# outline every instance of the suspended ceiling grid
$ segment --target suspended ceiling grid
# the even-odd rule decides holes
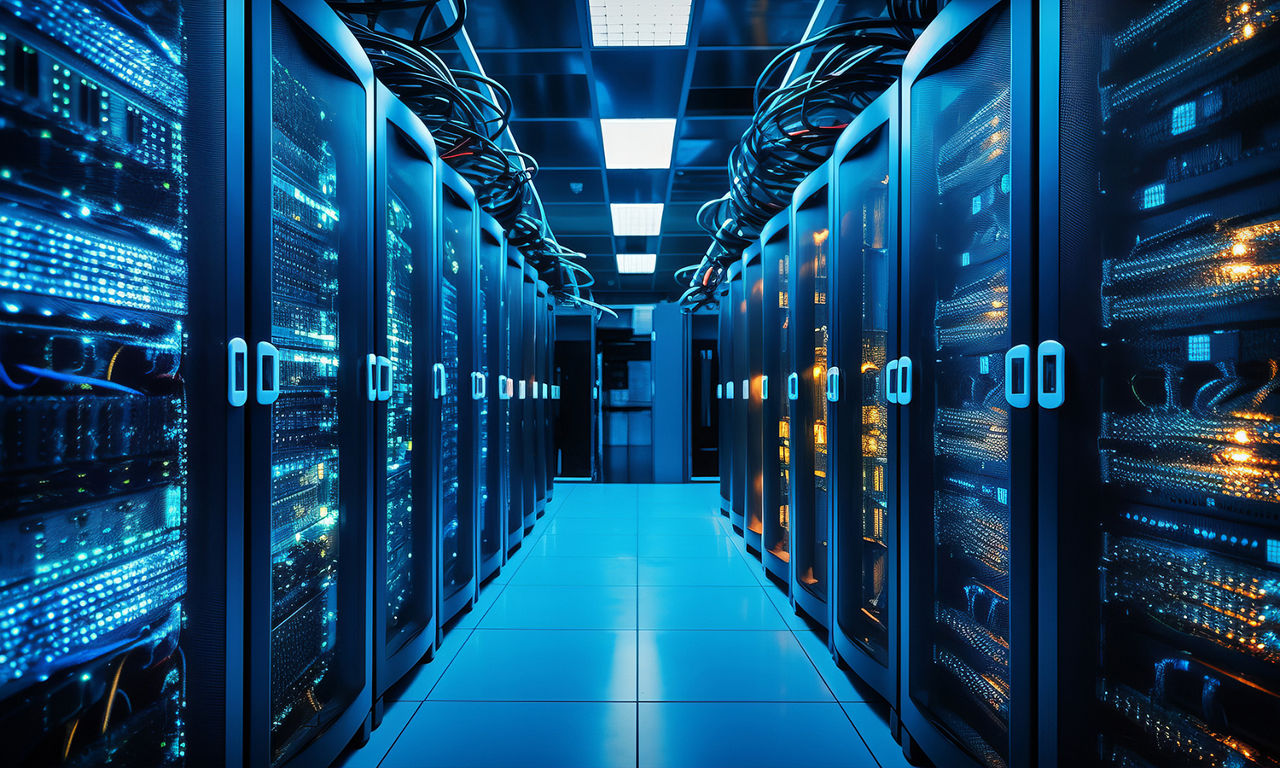
[[[511,131],[521,149],[537,158],[541,169],[535,181],[553,231],[564,245],[584,253],[596,281],[593,291],[604,303],[643,303],[676,298],[683,290],[671,276],[676,269],[699,260],[710,241],[693,220],[699,206],[727,190],[726,164],[729,152],[746,128],[753,110],[752,91],[757,75],[780,50],[802,38],[819,0],[694,0],[688,44],[680,47],[592,47],[588,0],[470,0],[466,30],[487,73],[510,90],[515,105]],[[672,168],[656,170],[606,170],[599,124],[600,118],[676,118]],[[614,237],[609,203],[665,203],[662,228],[659,236]],[[653,275],[618,275],[615,256],[618,252],[657,253],[657,268]]]

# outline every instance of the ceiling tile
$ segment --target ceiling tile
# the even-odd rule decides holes
[[[810,18],[817,4],[817,0],[789,0],[785,3],[774,0],[706,0],[697,40],[700,46],[733,45],[787,45],[802,39]]]
[[[607,170],[608,178],[609,199],[613,203],[646,203],[663,202],[667,193],[668,180],[672,172],[668,169],[660,170]]]
[[[539,170],[534,180],[535,186],[544,202],[605,202],[603,175],[599,169],[575,170],[564,170],[543,167]]]
[[[589,167],[602,165],[603,161],[598,125],[590,119],[574,120],[532,121],[513,121],[511,129],[521,150],[532,155],[542,167]]]
[[[526,0],[486,0],[479,2],[468,2],[467,32],[478,52],[492,48],[553,48],[580,47],[582,43],[578,18],[579,10],[577,0],[540,0],[533,2]]]

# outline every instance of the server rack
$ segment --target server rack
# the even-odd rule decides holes
[[[254,406],[247,411],[247,680],[244,705],[247,713],[247,761],[258,764],[309,763],[330,761],[363,725],[371,710],[372,533],[371,502],[373,452],[369,451],[377,392],[364,364],[374,347],[372,316],[372,164],[373,81],[371,67],[353,36],[324,3],[289,0],[253,5],[249,23],[249,253],[262,256],[247,261],[247,329],[254,359]]]
[[[6,555],[0,582],[0,722],[8,764],[45,766],[65,762],[158,765],[182,761],[191,748],[204,748],[211,764],[241,759],[242,712],[226,705],[243,695],[243,597],[226,585],[242,579],[241,515],[228,516],[241,497],[244,477],[227,461],[243,455],[242,416],[227,402],[226,347],[207,340],[224,338],[244,298],[229,281],[243,262],[243,70],[227,64],[243,61],[243,8],[170,3],[135,18],[100,3],[0,5],[0,121],[5,127],[0,149],[0,230],[3,234],[0,412],[0,477],[6,490],[0,512]],[[33,610],[35,601],[57,594],[93,605],[71,627],[93,629],[92,637],[68,632],[62,608]],[[123,540],[120,530],[136,530],[143,544]],[[126,692],[133,706],[108,706]],[[206,461],[215,472],[189,472]]]
[[[832,394],[828,365],[831,310],[829,302],[828,258],[830,245],[829,166],[824,164],[812,173],[794,190],[790,226],[792,268],[789,272],[789,320],[793,328],[790,349],[792,365],[788,383],[790,423],[792,427],[790,474],[791,540],[790,580],[792,605],[823,626],[829,628],[830,520],[830,494],[827,441],[828,407]]]
[[[1276,590],[1280,585],[1280,495],[1277,491],[1277,382],[1280,191],[1276,140],[1280,102],[1275,62],[1280,43],[1274,4],[1041,4],[1041,194],[1034,410],[1038,428],[1039,600],[1059,608],[1040,617],[1040,762],[1044,765],[1277,765],[1280,761]],[[1067,643],[1067,628],[1079,626],[1088,643]],[[1071,736],[1079,731],[1097,735],[1087,742]],[[1082,510],[1088,525],[1074,524]]]
[[[434,266],[438,330],[433,371],[437,411],[433,422],[437,431],[431,444],[440,448],[439,460],[433,463],[437,476],[441,530],[440,591],[438,621],[440,627],[471,606],[476,596],[478,539],[477,501],[479,444],[477,439],[479,410],[475,392],[474,362],[477,356],[476,296],[479,211],[471,187],[458,173],[442,163],[436,170],[440,179],[439,260]]]
[[[719,511],[724,517],[730,517],[732,506],[733,452],[731,448],[733,439],[732,418],[734,389],[732,367],[733,356],[732,303],[730,298],[729,283],[726,279],[717,291],[718,329],[718,374],[717,395],[719,415],[718,424],[718,463],[720,476]]]
[[[686,439],[689,446],[689,462],[688,479],[705,481],[716,477],[718,452],[718,430],[719,422],[716,379],[718,374],[719,355],[716,337],[718,318],[707,312],[700,312],[693,315],[690,321],[689,377],[691,390],[690,415]]]
[[[537,456],[540,444],[537,438],[538,430],[536,405],[533,401],[536,378],[536,353],[535,349],[537,273],[533,266],[526,263],[524,268],[521,297],[522,335],[520,341],[522,348],[522,377],[518,385],[518,398],[522,400],[525,471],[522,479],[524,487],[523,496],[524,523],[526,534],[533,529],[537,516],[537,489],[536,476],[538,469]]]
[[[479,232],[478,277],[478,364],[474,375],[473,394],[478,406],[479,477],[477,514],[479,528],[478,543],[479,581],[483,582],[501,569],[506,551],[505,543],[503,465],[504,426],[498,392],[489,393],[491,381],[497,389],[496,372],[502,369],[500,324],[505,270],[505,234],[496,220],[482,213]]]
[[[899,93],[896,84],[866,107],[842,134],[830,159],[831,251],[830,281],[834,321],[831,326],[831,391],[834,398],[829,405],[829,463],[834,468],[831,495],[834,550],[832,578],[832,644],[836,655],[888,702],[895,719],[898,706],[898,504],[897,407],[896,403],[898,286]],[[887,385],[890,376],[895,377],[892,396]]]
[[[1031,759],[1033,646],[1032,447],[1030,414],[1023,408],[1030,396],[1032,210],[1033,30],[1030,4],[956,0],[943,10],[908,54],[902,78],[903,279],[904,299],[901,332],[906,354],[899,360],[902,452],[906,462],[900,483],[903,595],[909,596],[902,618],[902,725],[930,757],[942,765],[1027,765]]]
[[[557,477],[587,480],[594,479],[596,474],[594,440],[597,429],[595,405],[591,389],[596,377],[595,352],[595,313],[569,311],[556,314],[555,345],[556,350],[553,399],[557,411],[554,426],[554,464]]]
[[[548,499],[548,472],[550,461],[545,433],[548,423],[547,390],[547,352],[548,318],[545,308],[549,286],[539,278],[535,284],[530,310],[533,315],[532,353],[531,408],[533,412],[534,468],[534,493],[536,518],[545,515]]]
[[[732,455],[731,465],[732,480],[730,520],[735,530],[741,534],[744,528],[747,448],[746,430],[747,426],[746,401],[748,389],[746,373],[748,344],[742,268],[742,260],[737,260],[728,267],[727,276],[732,317],[732,357],[729,396],[731,400],[731,430],[730,435]]]
[[[522,303],[525,270],[523,256],[518,249],[510,246],[506,250],[506,270],[503,315],[507,330],[507,337],[504,346],[506,357],[506,378],[501,389],[507,404],[506,410],[508,430],[507,447],[509,458],[509,469],[507,477],[506,545],[510,554],[524,539],[527,511],[524,484],[528,463],[528,453],[525,447],[524,400],[526,386],[523,371],[523,341],[524,337]]]
[[[386,690],[433,649],[436,636],[435,606],[436,520],[431,481],[423,459],[431,428],[430,409],[423,401],[431,387],[430,336],[433,324],[430,270],[422,267],[435,261],[437,213],[436,168],[439,162],[433,140],[419,119],[381,83],[375,92],[375,225],[374,302],[377,399],[381,403],[374,427],[374,628],[374,726],[380,721]]]
[[[763,229],[760,237],[763,266],[762,347],[766,356],[763,368],[763,454],[762,501],[763,507],[762,560],[767,572],[790,590],[791,528],[790,480],[791,424],[788,407],[791,335],[787,284],[791,264],[790,211],[783,211],[773,217]]]
[[[767,380],[763,374],[764,348],[762,340],[763,281],[761,249],[758,243],[753,243],[742,253],[746,322],[745,335],[747,340],[744,379],[746,386],[746,461],[744,497],[745,501],[745,516],[744,537],[749,551],[760,556],[762,545],[764,501],[763,494],[764,459],[763,454],[763,399],[767,394]]]
[[[556,320],[554,310],[554,298],[547,287],[541,308],[543,314],[545,331],[541,347],[543,356],[541,374],[543,383],[541,392],[544,412],[542,433],[545,449],[545,496],[548,503],[554,498],[554,480],[557,470],[557,452],[555,444],[555,431],[554,426],[558,417],[560,388],[555,377],[555,332]]]

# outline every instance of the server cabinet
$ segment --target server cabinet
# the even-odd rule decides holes
[[[832,645],[837,656],[881,695],[896,714],[898,685],[897,544],[898,493],[895,481],[898,472],[896,391],[890,398],[886,376],[897,374],[898,273],[898,88],[895,84],[868,106],[841,135],[830,161],[831,249],[830,281],[832,306],[829,421],[828,438],[832,483],[830,494],[834,545],[832,582]]]
[[[524,523],[526,534],[533,529],[537,516],[537,481],[539,444],[536,405],[534,401],[536,381],[536,316],[537,273],[532,265],[525,263],[521,295],[522,335],[520,341],[522,349],[522,377],[518,385],[518,397],[522,400],[525,471],[522,479],[524,487]]]
[[[718,463],[720,476],[719,511],[724,517],[730,517],[732,506],[733,471],[732,466],[732,448],[733,438],[732,419],[734,391],[732,367],[733,355],[733,312],[728,279],[717,289],[718,335],[718,364],[717,404],[719,413],[718,426]]]
[[[748,386],[746,372],[748,346],[742,263],[741,258],[730,265],[727,272],[729,284],[729,297],[733,315],[731,343],[732,347],[731,381],[731,418],[732,482],[730,520],[735,530],[742,534],[744,526],[747,448],[746,430]]]
[[[548,318],[546,308],[548,284],[539,279],[535,284],[530,310],[533,315],[532,353],[531,408],[533,412],[534,466],[534,493],[536,518],[545,514],[548,498],[548,474],[550,461],[546,433],[548,427],[547,386],[547,352]]]
[[[792,554],[790,565],[792,605],[825,627],[829,627],[830,491],[827,430],[829,400],[831,395],[828,367],[831,312],[829,303],[828,260],[830,239],[829,166],[823,164],[794,190],[790,227],[792,268],[789,274],[789,313],[794,342],[790,347],[792,380],[788,382],[790,421],[792,428],[790,487]]]
[[[763,468],[762,473],[762,560],[767,572],[790,590],[789,572],[791,555],[790,451],[791,447],[790,413],[788,409],[791,333],[788,310],[788,277],[791,263],[790,211],[783,211],[772,218],[763,229],[760,237],[762,258],[762,325],[761,340],[763,352],[762,433]]]
[[[434,265],[438,329],[433,373],[436,408],[434,426],[438,430],[432,443],[440,452],[435,465],[441,527],[441,585],[439,615],[440,627],[471,606],[476,593],[477,579],[478,424],[479,410],[475,392],[474,364],[478,353],[476,292],[479,211],[471,187],[457,172],[441,163],[436,170],[440,179],[439,259]]]
[[[435,503],[425,455],[430,452],[431,333],[433,322],[430,264],[435,260],[437,214],[436,167],[439,162],[433,140],[419,119],[381,83],[375,92],[375,192],[374,331],[376,354],[371,366],[379,406],[374,421],[373,575],[374,583],[373,668],[376,724],[380,719],[384,693],[434,647],[436,632],[434,565],[436,561]]]
[[[1041,222],[1034,408],[1039,434],[1040,599],[1060,608],[1041,617],[1040,765],[1280,765],[1280,672],[1276,625],[1280,564],[1278,416],[1280,184],[1276,180],[1280,95],[1275,63],[1280,46],[1276,7],[1266,3],[1041,3]]]
[[[247,681],[244,705],[249,719],[247,761],[256,764],[311,763],[332,760],[371,711],[372,574],[371,569],[373,451],[368,451],[376,406],[376,388],[365,363],[375,348],[372,319],[372,69],[355,39],[323,2],[254,3],[250,20],[249,253],[247,268],[247,322],[254,360],[254,406],[247,412]]]
[[[503,514],[504,500],[502,443],[504,431],[501,402],[498,396],[496,371],[501,370],[500,349],[500,322],[505,266],[505,235],[497,221],[486,214],[481,214],[477,263],[478,288],[477,301],[477,365],[473,377],[472,394],[477,403],[477,438],[478,442],[477,501],[479,582],[486,580],[501,568],[506,550]],[[495,391],[490,393],[491,382]]]
[[[743,263],[746,326],[744,330],[747,342],[745,364],[746,400],[746,463],[744,497],[744,536],[748,549],[759,556],[762,548],[763,518],[763,399],[766,394],[767,380],[763,373],[764,349],[762,339],[763,281],[761,249],[757,242],[745,249],[742,259]]]
[[[544,411],[543,426],[543,437],[545,448],[545,496],[548,503],[554,498],[554,481],[557,471],[557,456],[554,426],[558,417],[558,404],[560,388],[555,377],[555,332],[556,320],[554,310],[554,299],[548,287],[542,300],[541,310],[543,314],[545,331],[541,347],[543,355],[542,366],[542,398]]]
[[[103,3],[0,3],[0,308],[0,535],[6,548],[0,573],[0,722],[8,766],[183,764],[190,746],[203,748],[211,765],[241,756],[241,711],[226,704],[242,695],[242,552],[226,548],[242,539],[238,492],[244,480],[226,461],[242,454],[243,421],[227,400],[228,274],[241,266],[243,189],[242,69],[231,77],[226,63],[242,56],[243,8],[170,3],[133,14]],[[206,460],[217,472],[194,472]]]
[[[1030,367],[1032,214],[1031,178],[1033,41],[1030,4],[956,0],[943,10],[908,55],[903,72],[903,313],[899,396],[906,463],[900,484],[903,577],[902,724],[935,762],[946,766],[1030,764],[1034,615],[1030,413],[1026,409],[1033,381]]]
[[[506,269],[503,314],[507,335],[504,347],[506,358],[506,378],[501,388],[502,394],[506,399],[508,472],[506,477],[507,495],[506,518],[506,545],[509,555],[522,541],[525,533],[526,503],[524,489],[524,478],[527,472],[528,453],[525,448],[524,403],[525,385],[523,375],[523,318],[522,307],[524,267],[523,256],[517,248],[509,246],[506,250]]]
[[[556,408],[554,465],[557,477],[590,480],[595,476],[594,455],[594,436],[597,429],[595,409],[591,389],[595,379],[595,314],[569,311],[556,314],[554,391],[553,402]]]
[[[719,354],[716,338],[718,318],[708,312],[698,312],[691,317],[691,344],[688,360],[690,375],[691,396],[689,405],[690,415],[686,439],[690,447],[688,479],[705,481],[716,477],[718,452],[717,439],[719,422],[718,401],[716,396]]]

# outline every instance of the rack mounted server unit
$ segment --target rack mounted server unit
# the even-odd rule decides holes
[[[828,406],[833,398],[831,386],[837,382],[829,369],[831,304],[829,298],[830,241],[829,166],[825,164],[809,175],[795,190],[790,211],[791,267],[788,281],[791,368],[788,374],[788,401],[791,430],[790,469],[791,548],[790,577],[792,605],[823,626],[829,628],[830,518],[830,471],[828,451]]]
[[[440,453],[436,468],[441,526],[441,587],[439,615],[440,627],[470,608],[476,598],[478,565],[479,424],[480,410],[475,393],[476,380],[474,364],[478,356],[477,304],[479,217],[474,193],[464,178],[446,165],[440,165],[440,255],[434,282],[440,324],[435,359],[436,390],[439,407],[434,444],[439,446]]]
[[[1034,595],[1031,590],[1034,561],[1031,422],[1027,409],[1009,406],[1027,401],[1033,381],[1025,358],[1008,352],[1031,333],[1031,172],[1032,94],[1030,6],[1021,3],[956,1],[943,10],[908,55],[902,80],[902,229],[904,310],[900,328],[906,354],[899,361],[899,403],[906,401],[901,431],[904,465],[900,490],[903,612],[901,717],[903,726],[933,760],[946,765],[1027,765],[1031,756]]]
[[[763,473],[764,469],[762,408],[766,384],[762,369],[764,350],[762,340],[763,281],[761,251],[758,244],[753,244],[744,251],[742,262],[745,325],[741,334],[746,340],[744,365],[743,392],[746,423],[744,432],[745,436],[744,519],[743,535],[749,551],[759,556],[762,546],[763,520]]]
[[[432,138],[418,118],[383,85],[376,89],[375,184],[375,257],[374,270],[376,353],[370,378],[382,409],[374,428],[374,626],[373,630],[375,726],[380,720],[387,690],[433,650],[437,632],[435,601],[438,533],[432,479],[423,458],[430,453],[433,409],[431,340],[435,321],[431,302],[433,269],[423,268],[437,260],[438,155]]]
[[[733,375],[733,316],[730,298],[729,281],[725,280],[717,291],[718,327],[718,349],[719,363],[717,393],[719,416],[718,422],[719,510],[724,517],[731,517],[733,487],[732,450],[733,436],[732,419],[734,394]]]
[[[506,546],[509,554],[522,543],[525,534],[526,520],[532,517],[531,501],[526,499],[525,479],[528,475],[529,455],[526,445],[525,400],[527,384],[524,378],[524,329],[523,297],[524,293],[525,265],[523,257],[517,248],[508,247],[506,254],[506,273],[504,289],[504,317],[508,336],[504,346],[507,359],[507,374],[502,388],[507,401],[509,471],[507,478]]]
[[[1280,8],[1274,3],[1045,3],[1040,10],[1040,190],[1036,334],[1024,339],[1035,384],[1029,410],[1037,423],[1040,604],[1059,606],[1039,617],[1039,709],[1058,716],[1039,725],[1041,764],[1066,766],[1091,760],[1115,766],[1280,765],[1280,638],[1276,627],[1280,566],[1280,174]],[[1078,728],[1097,735],[1087,744],[1067,737]],[[1066,642],[1079,625],[1088,643]]]
[[[482,212],[478,231],[476,324],[477,365],[472,377],[471,395],[477,406],[477,510],[478,582],[485,582],[502,568],[507,550],[505,539],[504,434],[503,401],[500,395],[498,371],[503,371],[501,323],[506,268],[505,235],[497,220]]]
[[[762,443],[762,530],[761,557],[766,572],[790,591],[791,525],[790,481],[791,425],[788,409],[791,331],[788,319],[788,276],[790,268],[790,212],[784,210],[770,220],[762,230],[760,241],[763,292],[761,342],[763,354]]]
[[[898,705],[898,538],[897,439],[899,370],[897,332],[898,249],[897,244],[899,92],[896,84],[867,106],[842,134],[830,159],[831,249],[831,362],[828,372],[830,511],[835,545],[831,583],[833,652],[888,703],[895,724]]]

